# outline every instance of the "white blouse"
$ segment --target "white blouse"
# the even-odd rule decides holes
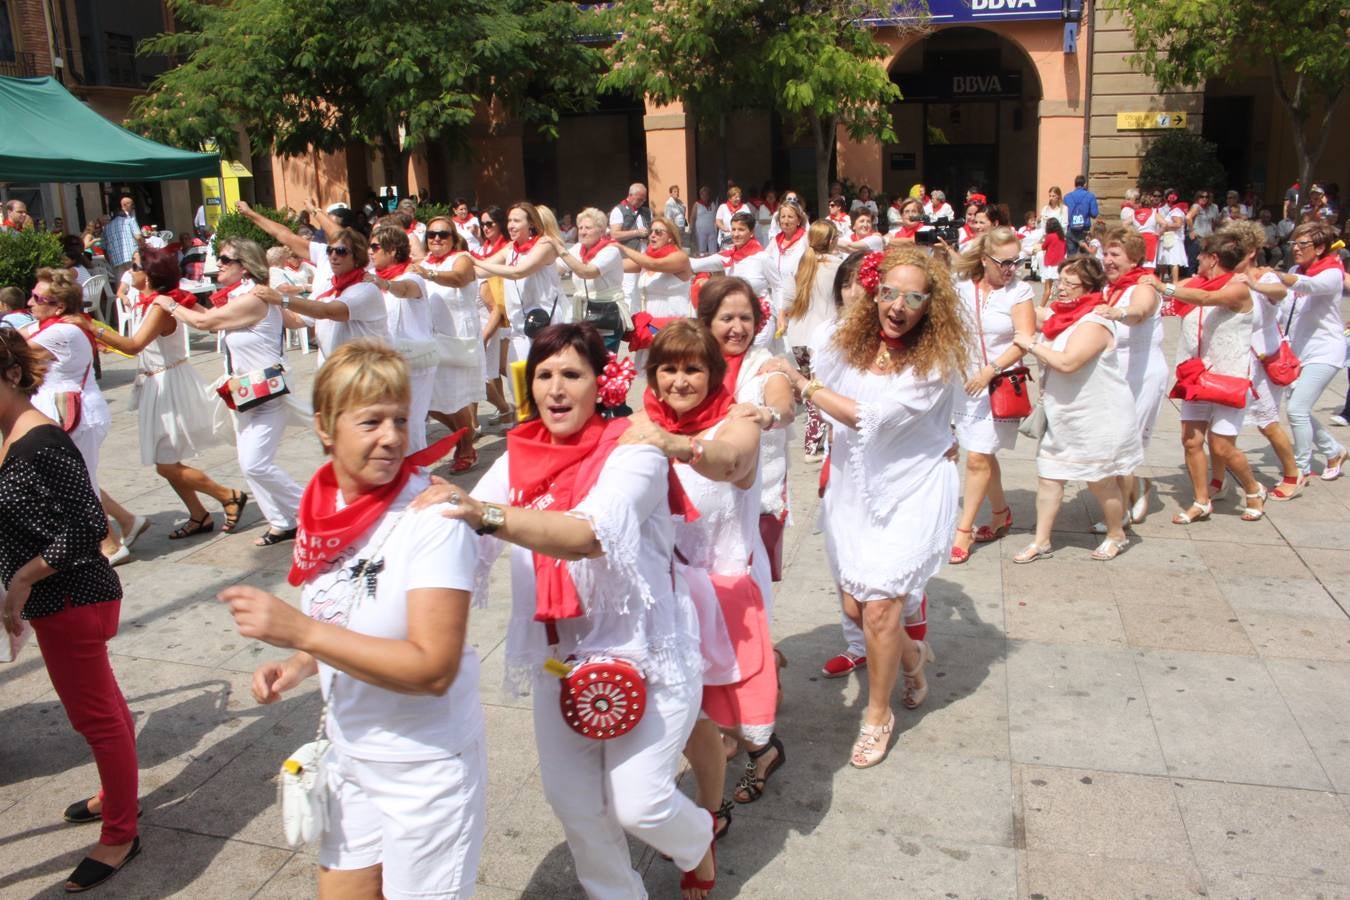
[[[1332,266],[1311,277],[1295,272],[1299,277],[1293,288],[1293,318],[1289,329],[1292,348],[1305,366],[1315,363],[1327,364],[1340,368],[1346,364],[1346,348],[1343,334],[1344,325],[1340,312],[1340,300],[1343,288],[1343,271],[1338,267]]]
[[[587,279],[568,270],[564,275],[564,286],[569,287],[572,296],[599,300],[606,299],[611,300],[621,296],[623,288],[623,257],[621,251],[615,245],[608,245],[597,252],[588,264],[599,269],[599,273],[595,278]],[[582,245],[578,242],[569,249],[569,253],[578,260],[582,259]]]
[[[962,303],[971,341],[969,356],[970,373],[975,373],[987,363],[991,363],[1011,347],[1015,330],[1012,311],[1017,304],[1034,300],[1034,295],[1030,286],[1016,279],[1010,280],[1003,287],[991,290],[981,282],[964,279],[957,282],[957,290]],[[983,352],[980,343],[981,330],[983,334]]]

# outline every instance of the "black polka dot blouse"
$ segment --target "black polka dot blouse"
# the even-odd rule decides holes
[[[0,468],[0,578],[7,587],[18,570],[39,555],[56,571],[35,584],[21,614],[25,620],[57,614],[67,607],[119,600],[123,596],[119,578],[98,548],[107,531],[107,522],[99,500],[90,483],[87,468],[77,448],[61,428],[43,424],[14,441]]]

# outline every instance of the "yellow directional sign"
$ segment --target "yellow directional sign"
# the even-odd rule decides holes
[[[1117,130],[1141,130],[1174,129],[1186,128],[1188,113],[1176,111],[1144,111],[1140,112],[1117,112]]]

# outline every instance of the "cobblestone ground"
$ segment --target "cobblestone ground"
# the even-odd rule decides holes
[[[898,739],[884,765],[856,772],[846,762],[864,700],[859,679],[823,680],[818,666],[842,648],[836,601],[815,522],[817,473],[794,448],[793,514],[776,610],[775,635],[788,659],[779,729],[789,759],[758,803],[738,808],[731,834],[720,844],[718,897],[1253,897],[1350,897],[1350,535],[1350,483],[1313,483],[1295,503],[1271,503],[1265,521],[1245,524],[1223,503],[1211,521],[1184,529],[1168,522],[1189,494],[1181,468],[1176,410],[1168,403],[1147,459],[1159,491],[1134,545],[1114,564],[1091,562],[1093,507],[1082,485],[1071,486],[1055,537],[1056,557],[1025,567],[1010,564],[1034,524],[1034,451],[1025,441],[1002,461],[1017,528],[1000,543],[978,547],[967,565],[945,569],[931,585],[932,693],[922,710],[898,714]],[[120,502],[154,521],[121,574],[127,592],[112,661],[139,728],[145,853],[101,892],[106,897],[290,898],[314,895],[315,858],[283,843],[273,777],[282,758],[312,736],[319,708],[313,683],[271,708],[255,706],[246,686],[253,666],[276,651],[238,637],[215,592],[240,580],[297,598],[284,581],[290,545],[260,550],[250,543],[263,527],[251,505],[241,534],[182,542],[166,540],[182,509],[167,485],[139,463],[134,414],[126,410],[133,363],[105,356],[103,384],[115,416],[99,478]],[[60,810],[98,787],[88,748],[70,729],[33,646],[0,668],[0,888],[2,897],[54,896],[98,829],[62,824]],[[500,691],[506,575],[498,565],[489,610],[474,613],[470,637],[482,659],[490,754],[489,824],[477,895],[488,899],[580,897],[563,835],[542,797],[528,703],[511,702]],[[302,482],[322,459],[314,437],[296,426],[282,445],[279,462]],[[632,853],[653,897],[678,897],[675,867],[636,843]],[[232,448],[217,448],[200,462],[223,484],[240,483]],[[1279,477],[1263,440],[1253,431],[1241,439],[1268,484]],[[221,369],[212,338],[197,336],[193,361],[208,379]],[[1339,406],[1340,377],[1318,407],[1323,417]],[[315,359],[292,350],[292,363],[308,381]],[[496,435],[480,445],[488,462],[501,450]]]

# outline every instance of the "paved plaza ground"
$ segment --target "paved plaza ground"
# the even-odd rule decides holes
[[[1034,449],[1025,441],[1001,458],[1017,529],[1000,543],[978,547],[967,565],[945,568],[931,584],[932,692],[921,711],[897,711],[898,740],[882,766],[857,772],[847,762],[865,696],[860,679],[824,680],[818,666],[842,648],[835,595],[815,523],[817,470],[793,451],[793,514],[773,628],[788,661],[779,728],[789,759],[758,803],[737,808],[730,834],[719,846],[718,898],[931,897],[1350,897],[1350,481],[1314,483],[1292,504],[1271,503],[1265,521],[1245,524],[1223,503],[1211,521],[1182,529],[1168,519],[1187,499],[1176,410],[1168,401],[1147,458],[1159,492],[1133,546],[1114,563],[1091,562],[1093,504],[1081,485],[1071,486],[1055,535],[1056,556],[1029,566],[1012,565],[1034,521]],[[126,410],[133,363],[105,355],[103,384],[115,417],[99,476],[118,501],[154,520],[131,563],[119,569],[126,591],[112,661],[139,728],[144,854],[99,892],[103,897],[298,898],[314,895],[315,856],[285,847],[273,778],[285,755],[312,737],[319,710],[315,681],[271,708],[255,705],[247,686],[256,663],[279,652],[239,637],[215,593],[240,580],[297,599],[284,581],[291,545],[256,550],[251,541],[263,528],[251,503],[242,534],[170,543],[165,535],[184,514],[167,484],[138,462],[135,414]],[[89,750],[68,724],[33,646],[0,670],[0,898],[53,896],[99,829],[63,824],[61,809],[98,788]],[[504,560],[494,572],[490,607],[473,613],[469,637],[482,658],[489,752],[489,820],[477,895],[488,900],[580,897],[563,834],[542,796],[528,703],[508,700],[500,690],[507,587]],[[279,462],[302,483],[322,459],[314,436],[295,427],[282,445]],[[632,855],[654,898],[678,897],[676,868],[636,843]],[[240,484],[232,446],[205,456],[204,467],[225,484]],[[1267,484],[1279,480],[1264,439],[1252,432],[1242,437]],[[213,338],[197,336],[193,361],[208,380],[221,370]],[[309,384],[314,358],[292,350],[292,363]],[[1340,376],[1319,405],[1323,417],[1339,405]],[[480,444],[489,462],[503,446],[499,434]]]

